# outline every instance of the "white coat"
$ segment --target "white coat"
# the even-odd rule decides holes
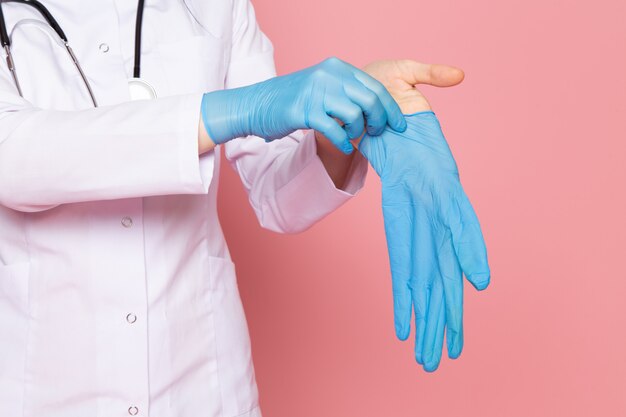
[[[248,0],[148,0],[145,7],[142,48],[142,75],[157,91],[159,99],[130,102],[127,81],[132,72],[136,2],[127,0],[43,0],[65,32],[86,73],[101,107],[94,110],[77,71],[49,28],[32,8],[13,3],[3,5],[25,100],[19,97],[5,65],[0,65],[0,417],[108,417],[130,415],[158,417],[259,417],[260,413],[247,327],[236,283],[235,273],[216,213],[220,152],[197,155],[197,130],[202,92],[254,83],[274,75],[272,45],[258,27]],[[312,132],[301,132],[269,144],[255,137],[237,139],[225,144],[225,156],[240,176],[262,226],[280,232],[302,231],[341,205],[361,188],[367,168],[363,158],[356,158],[343,191],[335,188],[317,155]]]

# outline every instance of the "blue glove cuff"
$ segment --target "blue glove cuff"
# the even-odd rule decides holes
[[[418,115],[423,114],[435,114],[434,111],[430,110],[424,110],[426,111],[421,111],[413,113],[408,114],[404,114],[405,117],[409,117]]]
[[[227,90],[219,90],[204,94],[201,103],[201,113],[204,126],[208,134],[215,144],[221,144],[235,138],[247,136],[253,133],[246,122],[249,119],[248,114],[252,107],[248,100],[250,97],[254,97],[254,90],[250,87],[240,87],[242,88]]]
[[[214,143],[219,144],[224,143],[226,140],[217,136],[210,126],[213,123],[206,119],[209,112],[208,108],[209,104],[208,104],[211,99],[210,97],[206,97],[211,93],[204,93],[201,104],[201,114],[203,122],[204,127],[207,133],[210,138]]]
[[[231,124],[229,119],[231,114],[226,110],[224,100],[229,97],[219,98],[221,91],[215,91],[210,93],[205,93],[202,97],[202,103],[200,107],[200,112],[202,115],[202,122],[209,136],[214,143],[219,145],[234,138],[234,133],[230,131],[229,126]]]

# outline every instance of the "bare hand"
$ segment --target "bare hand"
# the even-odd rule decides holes
[[[440,87],[447,87],[456,85],[464,80],[464,72],[460,69],[445,65],[420,63],[412,60],[381,60],[370,63],[362,69],[383,84],[388,90],[399,105],[404,114],[409,114],[421,111],[431,110],[431,106],[424,95],[417,89],[417,85],[424,84]]]

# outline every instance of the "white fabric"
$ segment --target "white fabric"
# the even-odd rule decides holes
[[[3,4],[25,100],[18,96],[5,65],[0,65],[0,417],[105,417],[129,415],[129,407],[137,407],[139,417],[260,417],[249,339],[235,274],[217,216],[216,199],[220,159],[218,151],[197,156],[197,130],[202,92],[248,84],[274,75],[271,43],[258,29],[251,6],[247,0],[146,1],[142,48],[142,78],[155,87],[159,99],[129,102],[128,79],[132,72],[136,2],[125,0],[44,0],[63,28],[90,81],[101,108],[93,109],[82,80],[52,31],[32,9],[18,3]],[[284,233],[304,230],[351,198],[363,184],[367,165],[361,157],[356,158],[344,191],[335,188],[317,155],[312,132],[301,132],[270,144],[253,137],[230,141],[225,147],[227,158],[239,173],[263,227]]]

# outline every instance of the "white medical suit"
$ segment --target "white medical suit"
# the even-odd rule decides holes
[[[132,75],[136,0],[42,0],[62,26],[92,86],[100,107],[94,109],[82,80],[51,28],[32,8],[12,2],[2,5],[13,42],[13,55],[25,98],[18,95],[6,65],[0,65],[0,417],[109,417],[133,415],[157,417],[260,417],[260,412],[247,326],[237,287],[235,272],[217,217],[216,204],[220,158],[218,150],[198,156],[198,127],[201,97],[203,92],[251,84],[275,75],[272,45],[259,29],[251,4],[246,0],[147,0],[142,29],[142,77],[156,88],[157,100],[130,101],[127,80]],[[239,138],[224,145],[225,156],[240,176],[262,227],[281,232],[300,232],[343,204],[362,187],[367,169],[364,158],[355,157],[343,190],[336,189],[317,155],[314,134],[306,130],[269,144],[257,137]]]

